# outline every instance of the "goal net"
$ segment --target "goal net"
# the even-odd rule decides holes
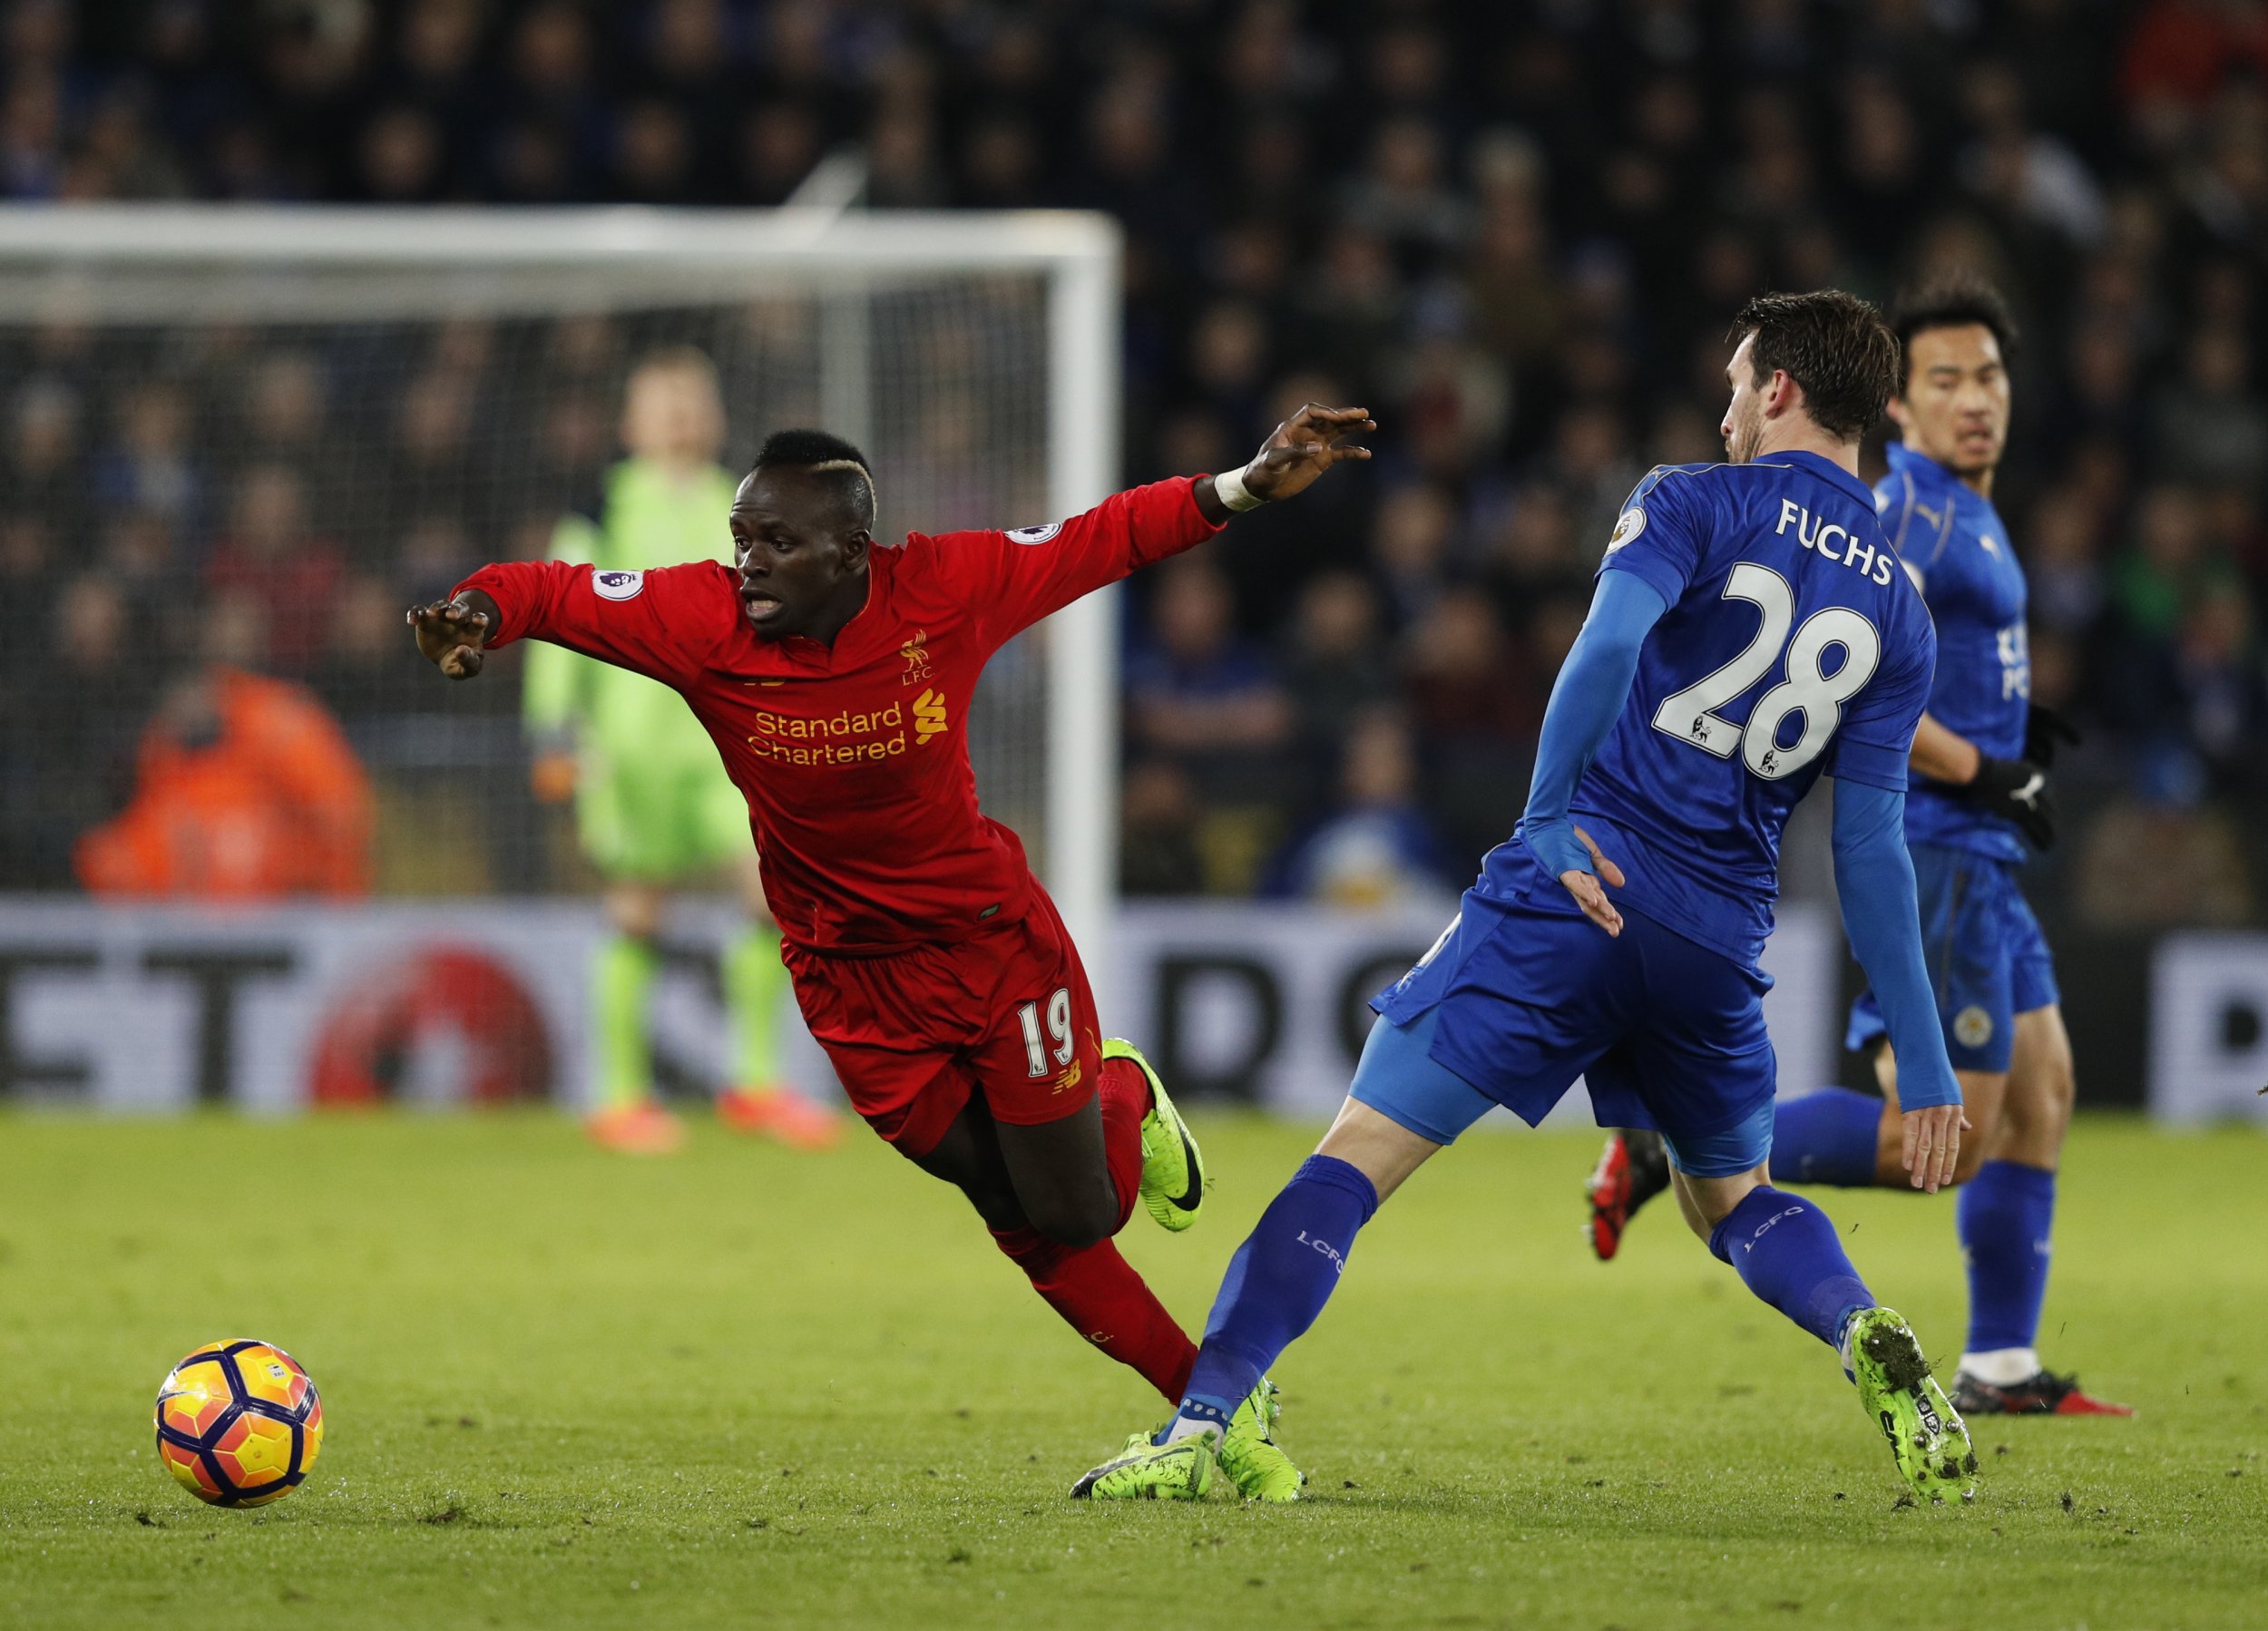
[[[478,684],[450,687],[416,659],[401,624],[405,605],[438,595],[483,561],[549,556],[561,518],[591,509],[615,459],[626,377],[643,356],[691,347],[714,364],[728,423],[719,462],[736,475],[769,430],[816,424],[860,444],[875,464],[885,542],[907,531],[1033,524],[1089,505],[1116,477],[1117,230],[1093,216],[749,212],[120,209],[0,211],[0,344],[10,499],[0,513],[0,590],[10,620],[0,737],[0,889],[73,889],[85,866],[84,837],[116,815],[148,733],[201,666],[221,659],[303,685],[337,722],[376,794],[370,882],[378,895],[557,893],[591,885],[567,806],[537,796],[521,708],[519,653],[501,653]],[[1018,830],[1075,927],[1099,944],[1110,901],[1115,811],[1114,619],[1098,596],[1002,652],[972,708],[970,738],[985,808]],[[723,515],[675,559],[729,548]]]

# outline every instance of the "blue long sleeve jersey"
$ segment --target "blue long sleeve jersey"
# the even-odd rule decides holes
[[[1992,757],[2010,759],[2024,751],[2030,691],[2026,576],[2000,517],[1991,502],[1967,488],[1952,471],[1901,444],[1888,447],[1889,472],[1874,489],[1878,513],[1906,571],[1921,590],[1938,638],[1938,659],[1927,710],[1931,716]],[[2030,852],[2013,822],[1974,805],[1953,788],[1922,780],[1911,789],[1905,816],[1908,841],[1947,845],[2015,863],[2027,860]]]
[[[1901,1102],[1912,1108],[1959,1102],[1924,965],[1911,862],[1902,845],[1907,759],[1934,668],[1934,635],[1919,597],[1880,531],[1869,489],[1827,459],[1796,452],[1742,465],[1664,466],[1649,474],[1630,497],[1602,563],[1592,610],[1554,687],[1543,728],[1529,805],[1515,836],[1551,874],[1592,867],[1572,828],[1579,822],[1628,877],[1616,899],[1689,938],[1754,966],[1772,926],[1780,837],[1789,812],[1823,773],[1839,782],[1833,837],[1838,884],[1851,942],[1880,999],[1901,1063]],[[1476,886],[1485,895],[1505,849],[1498,850]]]

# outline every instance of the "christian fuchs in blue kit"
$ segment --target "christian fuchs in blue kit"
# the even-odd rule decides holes
[[[1913,1053],[1908,1108],[1933,1111],[1960,1100],[1930,1001],[1902,825],[1908,754],[1931,686],[1935,638],[1919,594],[1882,533],[1870,490],[1840,463],[1807,451],[1777,451],[1742,464],[1657,468],[1633,493],[1608,544],[1590,611],[1552,690],[1527,811],[1512,838],[1490,854],[1458,916],[1421,963],[1383,993],[1348,1097],[1422,1142],[1397,1160],[1417,1163],[1501,1103],[1533,1124],[1582,1076],[1601,1124],[1660,1128],[1678,1168],[1711,1189],[1709,1246],[1758,1297],[1837,1351],[1914,1491],[1933,1502],[1973,1494],[1974,1456],[1909,1326],[1867,1290],[1823,1210],[1764,1181],[1776,1082],[1756,959],[1772,928],[1781,835],[1790,811],[1823,773],[1836,777],[1836,876],[1856,952],[1884,992],[1894,1041]],[[1231,1260],[1177,1416],[1080,1480],[1073,1493],[1118,1498],[1202,1493],[1208,1447],[1248,1499],[1294,1499],[1298,1483],[1271,1442],[1267,1482],[1238,1470],[1237,1424],[1275,1392],[1265,1372],[1320,1314],[1382,1197],[1364,1167],[1319,1150],[1295,1174]],[[1562,879],[1577,874],[1615,886],[1601,922],[1588,916]]]

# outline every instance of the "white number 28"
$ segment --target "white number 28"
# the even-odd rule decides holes
[[[1763,611],[1760,626],[1753,641],[1728,663],[1662,702],[1653,720],[1655,728],[1725,759],[1738,750],[1750,771],[1767,779],[1783,778],[1812,762],[1827,746],[1841,720],[1841,706],[1867,684],[1881,660],[1881,636],[1870,620],[1849,608],[1831,607],[1816,611],[1789,638],[1794,612],[1794,592],[1780,574],[1754,562],[1735,565],[1724,589],[1724,599],[1750,601]],[[1785,649],[1785,679],[1758,698],[1745,727],[1733,725],[1715,711],[1763,679]],[[1782,726],[1791,712],[1803,715],[1798,739],[1784,748],[1777,744]],[[1843,648],[1843,663],[1832,673],[1822,673],[1822,661],[1831,646]]]

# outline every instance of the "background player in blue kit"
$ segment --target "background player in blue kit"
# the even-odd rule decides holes
[[[1892,320],[1904,351],[1901,389],[1889,409],[1903,434],[1874,493],[1885,530],[1932,613],[1938,638],[1937,676],[1910,756],[1916,779],[1905,816],[1940,1024],[1975,1129],[1950,1179],[1962,1187],[1956,1218],[1970,1276],[1970,1323],[1953,1396],[1963,1413],[2132,1414],[2043,1367],[2034,1348],[2049,1265],[2057,1169],[2074,1099],[2072,1059],[2048,948],[2016,880],[2028,842],[2043,851],[2054,842],[2056,813],[2048,779],[2058,738],[2077,739],[2058,717],[2031,704],[2024,574],[1990,495],[2010,420],[2014,326],[2003,299],[1987,286],[1964,282],[1927,290],[1900,303]],[[1871,991],[1854,1004],[1848,1045],[1872,1049],[1883,1098],[1832,1087],[1780,1106],[1774,1135],[1774,1170],[1788,1182],[1862,1187],[1901,1183],[1897,1056]],[[1593,1248],[1610,1258],[1630,1213],[1669,1182],[1658,1138],[1641,1130],[1614,1137],[1591,1182]]]
[[[1513,838],[1494,851],[1433,952],[1373,1004],[1380,1011],[1339,1118],[1232,1259],[1186,1392],[1172,1421],[1079,1480],[1074,1495],[1197,1498],[1219,1467],[1246,1499],[1294,1499],[1303,1480],[1269,1433],[1276,1406],[1265,1372],[1322,1311],[1364,1223],[1418,1167],[1498,1103],[1536,1123],[1580,1074],[1602,1123],[1660,1128],[1686,1221],[1760,1298],[1837,1350],[1913,1490],[1931,1500],[1974,1493],[1969,1438],[1903,1320],[1872,1296],[1823,1212],[1768,1185],[1775,1079],[1755,960],[1771,930],[1780,835],[1790,810],[1823,773],[1834,776],[1837,879],[1850,933],[1904,1061],[1901,1158],[1914,1184],[1932,1190],[1955,1169],[1962,1122],[1959,1089],[1935,1019],[1902,829],[1907,757],[1931,684],[1935,640],[1919,594],[1896,564],[1857,469],[1858,442],[1897,385],[1899,345],[1876,311],[1851,295],[1827,291],[1752,300],[1735,320],[1724,464],[1657,468],[1635,491],[1608,542],[1590,612],[1551,693],[1527,810]]]

